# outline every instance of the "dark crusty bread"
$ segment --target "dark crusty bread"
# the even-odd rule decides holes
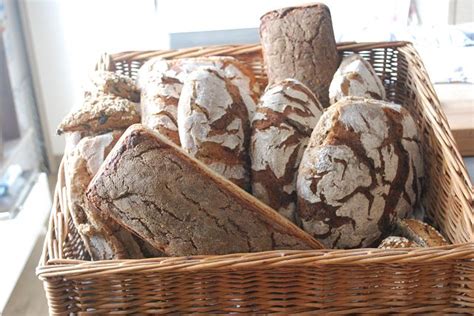
[[[329,105],[328,89],[339,62],[329,8],[321,2],[307,5],[286,8],[270,11],[261,17],[260,32],[263,56],[270,85],[288,78],[297,79],[310,88],[325,108]]]
[[[298,212],[303,228],[328,247],[339,248],[355,248],[372,246],[389,231],[397,218],[406,218],[419,201],[421,191],[421,182],[424,171],[420,138],[416,124],[408,111],[397,104],[375,100],[352,97],[343,99],[326,110],[314,130],[301,162],[297,177]]]
[[[318,242],[276,212],[190,156],[158,133],[147,129],[140,125],[134,125],[127,130],[113,150],[89,186],[87,196],[90,202],[103,213],[107,214],[166,254],[171,256],[218,254],[245,252],[255,252],[274,249],[313,249],[322,247]]]
[[[330,103],[332,104],[347,96],[354,96],[370,98],[381,100],[385,100],[386,94],[385,89],[382,82],[369,62],[365,61],[359,54],[354,54],[344,58],[336,72],[329,88]]]
[[[178,107],[178,126],[181,148],[190,155],[201,161],[213,170],[246,190],[249,190],[249,164],[248,147],[250,135],[250,123],[247,109],[239,90],[225,75],[223,71],[213,68],[204,68],[192,72],[185,81],[181,94]]]
[[[252,133],[250,147],[252,192],[254,196],[273,208],[295,223],[296,197],[296,176],[299,165],[312,131],[322,114],[323,109],[319,102],[312,92],[299,81],[292,79],[287,79],[269,87],[261,98],[252,122]]]
[[[98,213],[90,204],[85,197],[85,192],[89,183],[110,151],[124,131],[115,131],[99,135],[81,137],[80,132],[68,133],[64,161],[66,194],[68,198],[69,213],[86,249],[93,260],[137,258],[142,258],[143,256],[138,245],[131,234],[113,220],[105,217]]]
[[[448,244],[445,238],[433,227],[425,223],[418,220],[412,219],[407,219],[401,220],[399,219],[396,223],[397,232],[402,236],[416,243],[422,247],[430,247],[443,246]]]
[[[258,98],[259,90],[258,84],[250,68],[232,57],[222,56],[213,56],[211,57],[189,58],[166,60],[159,58],[153,58],[148,61],[140,68],[138,76],[138,82],[141,88],[141,104],[142,124],[154,130],[167,137],[175,143],[180,145],[177,120],[177,110],[181,92],[184,83],[189,74],[201,68],[212,68],[223,72],[228,79],[237,87],[250,115],[255,111],[255,103]]]

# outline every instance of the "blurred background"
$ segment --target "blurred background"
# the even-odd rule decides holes
[[[235,43],[255,43],[259,41],[258,29],[260,16],[269,10],[309,2],[292,0],[257,1],[169,0],[0,0],[0,254],[0,315],[47,315],[46,302],[40,285],[33,272],[41,252],[45,224],[51,205],[51,190],[54,186],[55,174],[64,149],[64,137],[56,136],[56,127],[69,110],[81,100],[82,83],[93,69],[101,54],[137,50],[175,49],[194,46]],[[337,41],[412,41],[420,53],[447,115],[456,140],[473,177],[474,170],[474,140],[474,0],[358,0],[321,0],[330,7]]]

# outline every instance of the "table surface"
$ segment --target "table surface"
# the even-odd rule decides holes
[[[466,156],[474,156],[474,84],[460,84],[438,84],[434,85],[436,91],[441,103],[442,107],[445,112],[451,129],[460,151],[461,155]]]

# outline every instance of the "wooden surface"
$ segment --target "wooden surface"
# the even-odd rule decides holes
[[[474,156],[474,84],[435,84],[435,89],[441,102],[442,107],[446,114],[454,137],[458,145],[461,155],[466,156]]]

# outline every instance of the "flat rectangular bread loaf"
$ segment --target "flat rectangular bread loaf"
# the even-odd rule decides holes
[[[74,224],[92,260],[124,259],[131,258],[142,258],[143,254],[138,244],[129,232],[109,218],[102,217],[86,200],[85,192],[89,183],[110,151],[121,135],[123,131],[115,131],[99,135],[82,137],[80,132],[68,133],[64,158],[65,182],[69,211]]]
[[[153,246],[168,255],[175,256],[221,254],[245,252],[255,252],[276,249],[314,249],[321,248],[321,244],[276,212],[187,154],[164,137],[139,125],[134,125],[127,130],[114,148],[89,186],[87,196],[90,202],[102,212],[108,214],[124,226],[146,240]]]

